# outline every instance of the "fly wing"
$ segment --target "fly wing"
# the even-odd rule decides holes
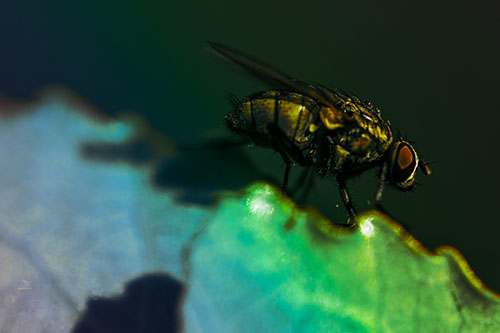
[[[323,86],[310,84],[297,80],[280,71],[275,69],[270,66],[265,64],[259,60],[234,49],[219,43],[211,42],[207,43],[220,55],[233,62],[253,76],[265,83],[275,87],[280,86],[303,94],[318,101],[323,104],[330,107],[332,110],[336,110],[335,106],[340,100],[333,92]]]

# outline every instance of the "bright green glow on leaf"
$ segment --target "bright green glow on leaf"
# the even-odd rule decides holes
[[[291,332],[496,332],[500,331],[500,302],[498,297],[483,287],[456,251],[449,248],[438,249],[437,254],[430,253],[396,224],[374,210],[359,217],[358,226],[351,231],[339,230],[315,213],[296,210],[292,203],[283,199],[279,191],[265,184],[254,184],[248,188],[244,196],[226,195],[214,216],[192,245],[190,290],[185,307],[191,310],[186,322],[188,330],[195,316],[205,331],[222,332]]]
[[[255,191],[254,196],[247,198],[247,204],[251,213],[259,218],[263,217],[265,215],[271,215],[274,209],[270,202],[267,201],[267,197],[272,194],[269,186],[265,185],[263,187]]]
[[[374,219],[370,218],[366,218],[368,219],[365,219],[359,223],[359,227],[361,234],[367,238],[369,238],[373,237],[375,233],[375,229],[373,224],[372,221]]]

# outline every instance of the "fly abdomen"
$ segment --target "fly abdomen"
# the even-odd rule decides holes
[[[236,110],[226,116],[227,121],[229,126],[234,132],[248,136],[253,139],[264,138],[271,140],[269,132],[269,125],[275,126],[295,145],[299,148],[305,147],[310,142],[310,136],[314,130],[314,126],[310,127],[313,122],[320,107],[317,102],[301,94],[292,92],[271,90],[251,96],[248,100],[240,104]]]

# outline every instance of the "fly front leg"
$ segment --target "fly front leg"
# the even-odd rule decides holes
[[[349,215],[349,220],[348,225],[354,225],[356,216],[356,212],[351,200],[346,184],[346,179],[344,175],[340,174],[338,174],[336,178],[340,193],[340,195],[347,210]]]
[[[381,199],[382,201],[383,192],[385,185],[387,181],[387,177],[388,167],[387,162],[383,161],[378,177],[379,181],[375,197],[375,204],[376,206],[380,205]]]
[[[381,202],[384,188],[387,181],[388,173],[388,162],[384,161],[380,169],[378,176],[379,181],[375,197],[375,205],[378,210],[389,216],[392,216],[382,207]],[[401,222],[398,222],[407,230],[411,230],[408,226]]]

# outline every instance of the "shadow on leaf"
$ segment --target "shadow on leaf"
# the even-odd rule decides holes
[[[147,164],[152,164],[152,181],[155,186],[161,189],[174,191],[174,197],[178,203],[185,204],[209,205],[213,203],[213,194],[218,191],[225,190],[238,190],[256,180],[260,180],[273,183],[279,183],[279,181],[259,170],[255,164],[242,149],[231,146],[206,145],[199,149],[194,149],[166,156],[156,151],[152,144],[139,140],[131,140],[121,143],[99,142],[84,142],[80,148],[80,155],[86,159],[109,163],[125,162],[137,166]]]
[[[157,332],[179,332],[182,327],[180,305],[184,289],[183,284],[166,274],[153,274],[138,278],[126,284],[124,293],[115,297],[102,297],[90,299],[87,303],[86,310],[73,328],[73,333],[97,333],[104,332],[108,333]]]

